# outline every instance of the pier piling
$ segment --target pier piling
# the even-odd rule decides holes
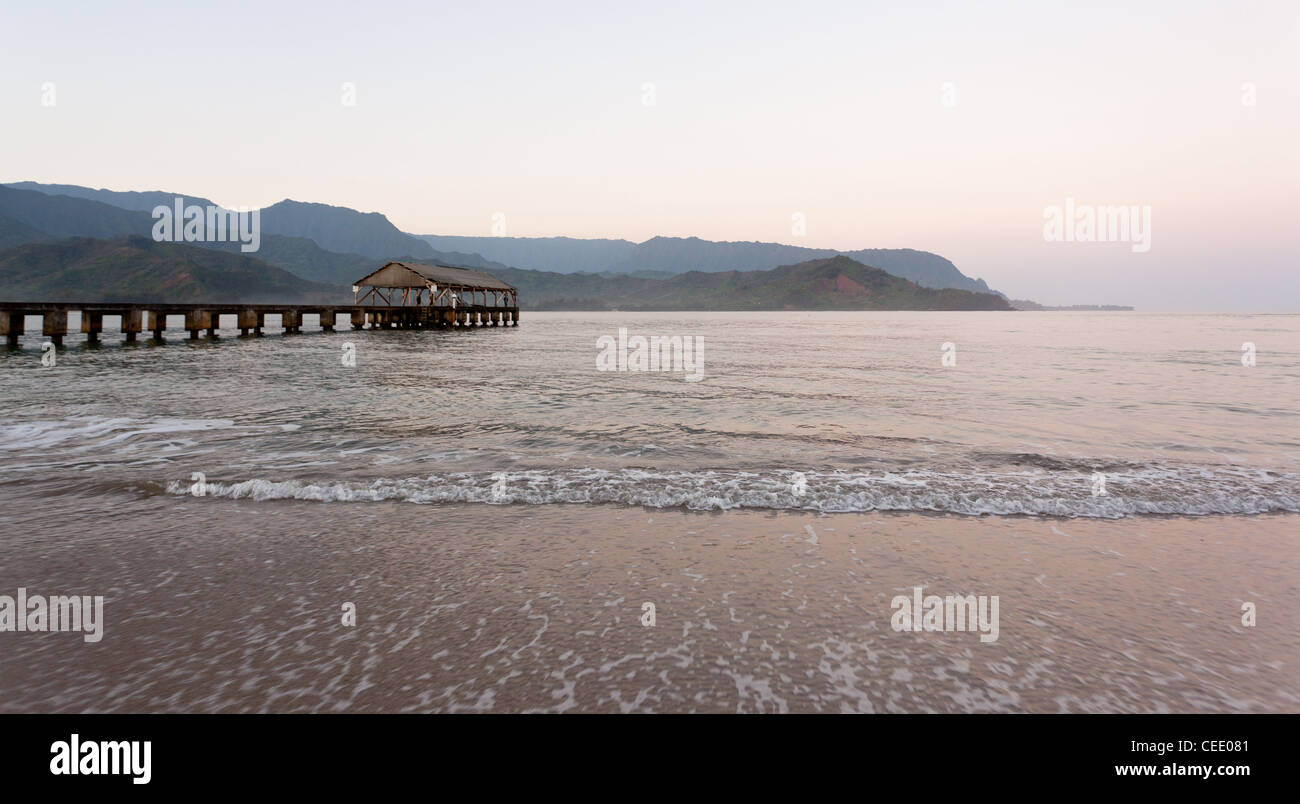
[[[42,333],[56,346],[62,345],[63,336],[67,334],[67,310],[57,310],[44,312]]]
[[[211,329],[211,314],[205,310],[192,310],[185,313],[185,329],[188,331],[190,340],[198,340],[200,331]]]
[[[17,346],[20,338],[25,329],[25,313],[20,311],[13,312],[7,311],[0,311],[0,335],[4,335],[8,346]]]
[[[247,336],[251,330],[253,335],[259,337],[262,335],[262,328],[264,325],[264,314],[251,308],[244,308],[239,311],[238,316],[238,324],[241,336]]]
[[[141,310],[134,308],[122,310],[120,314],[121,322],[121,329],[125,342],[132,342],[136,341],[138,333],[142,332],[142,321],[143,315]]]
[[[103,314],[94,312],[82,312],[81,317],[81,332],[86,335],[87,343],[95,343],[99,341],[99,336],[102,329],[102,322]]]

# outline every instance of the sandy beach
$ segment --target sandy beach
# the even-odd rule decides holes
[[[319,503],[155,497],[120,507],[108,527],[96,511],[7,545],[0,590],[101,591],[106,596],[103,640],[89,645],[76,634],[10,634],[0,661],[4,712],[515,712],[1296,712],[1300,632],[1291,614],[1300,576],[1296,515],[1102,520],[902,514],[704,513],[602,506],[427,506],[398,503],[332,505],[324,528]],[[998,641],[982,644],[977,633],[894,632],[889,601],[917,586],[929,593],[1000,596]],[[12,533],[42,522],[38,508],[13,513]],[[1257,604],[1257,626],[1242,626],[1244,601]],[[357,625],[342,625],[342,606],[356,604]],[[655,605],[655,626],[641,625],[646,601]]]

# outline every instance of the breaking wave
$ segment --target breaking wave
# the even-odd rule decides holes
[[[912,511],[976,515],[1027,515],[1061,517],[1119,518],[1138,515],[1198,515],[1300,512],[1300,474],[1228,467],[1147,467],[1106,475],[1105,494],[1095,494],[1092,477],[1088,473],[1047,471],[961,473],[918,469],[896,472],[865,473],[846,471],[774,472],[569,469],[479,473],[453,473],[366,482],[249,479],[229,483],[210,478],[204,496],[260,501],[305,500],[324,502],[400,501],[423,504],[470,503],[495,504],[609,504],[722,512],[738,508],[827,512]],[[166,492],[179,495],[192,493],[189,482],[172,482]]]

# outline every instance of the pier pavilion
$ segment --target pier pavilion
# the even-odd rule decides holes
[[[519,316],[517,289],[489,274],[466,268],[403,262],[391,262],[356,282],[353,288],[356,304],[378,317],[371,322],[380,326],[474,326],[518,325]]]

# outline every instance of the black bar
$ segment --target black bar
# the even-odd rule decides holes
[[[754,783],[761,789],[790,782],[807,797],[849,784],[865,797],[884,795],[887,788],[921,797],[939,786],[1000,797],[1015,793],[1044,798],[1074,797],[1083,789],[1143,790],[1144,794],[1231,793],[1260,784],[1284,792],[1293,780],[1295,716],[1282,715],[889,715],[860,717],[672,715],[597,716],[245,715],[13,715],[0,718],[0,779],[9,791],[16,782],[36,791],[200,790],[207,792],[284,788],[302,792],[434,785],[446,795],[468,781],[467,795],[481,795],[502,784],[521,783],[579,791],[609,773],[623,783],[599,790],[602,797],[620,797],[658,779],[663,790],[692,788],[692,777]],[[135,784],[131,775],[52,775],[51,763],[67,757],[75,733],[85,762],[87,742],[126,741],[149,742],[149,783]],[[1166,774],[1164,768],[1213,767],[1215,775]],[[1120,775],[1116,766],[1154,768],[1155,776]]]

